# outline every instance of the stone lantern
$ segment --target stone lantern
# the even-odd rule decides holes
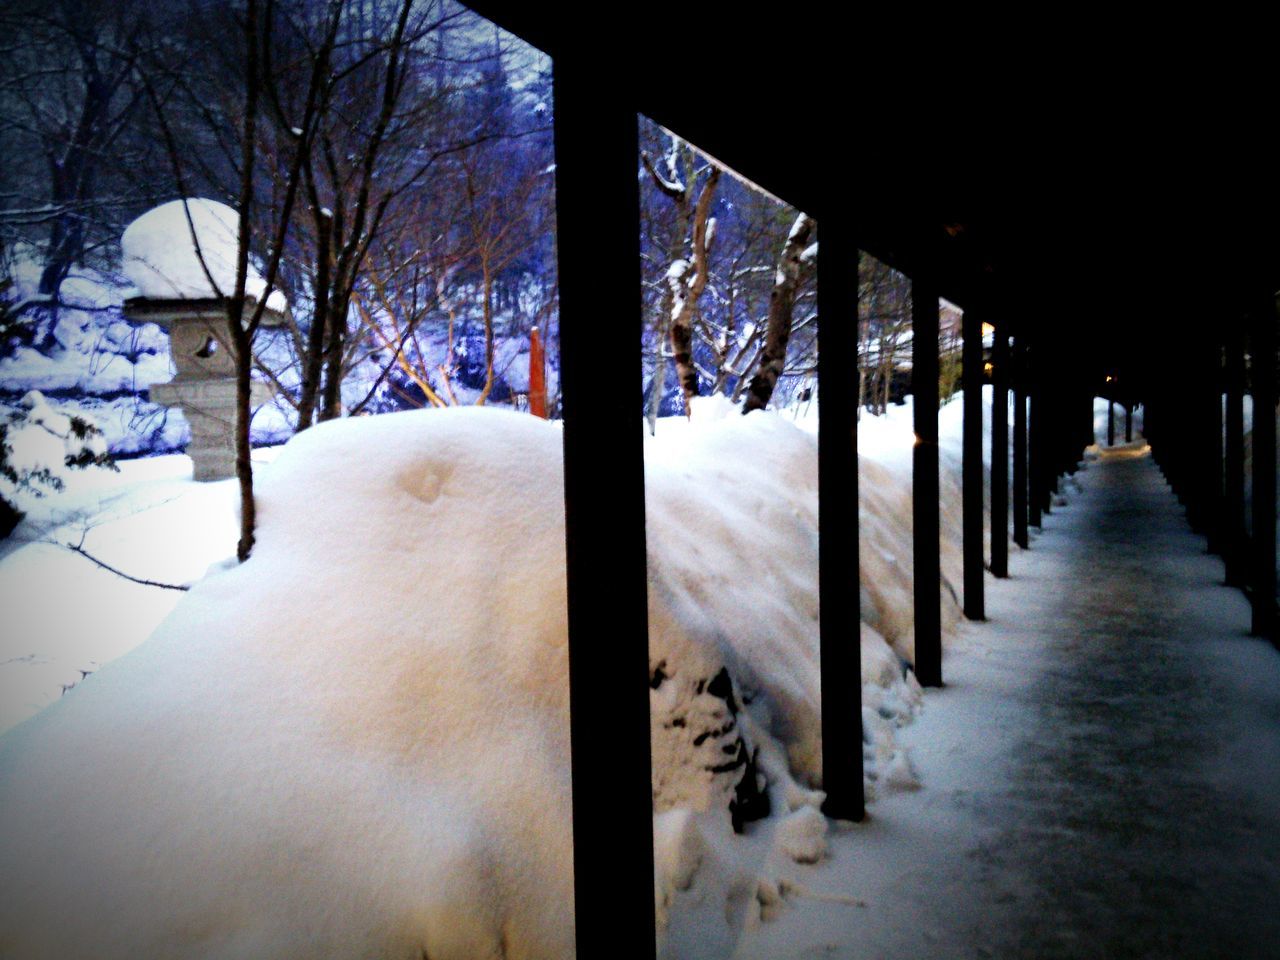
[[[141,294],[124,301],[124,316],[130,320],[156,323],[168,331],[176,374],[172,381],[150,387],[151,400],[181,410],[192,431],[187,453],[192,458],[194,480],[221,480],[235,475],[235,436],[236,384],[233,347],[229,337],[225,304],[216,294],[234,290],[238,216],[232,208],[208,199],[175,200],[149,211],[131,224],[123,236],[124,272]],[[277,290],[268,296],[262,319],[263,326],[277,326],[286,321],[287,303]],[[251,316],[267,285],[251,266],[246,286],[245,316]],[[274,391],[268,383],[252,382],[251,404],[267,403]]]

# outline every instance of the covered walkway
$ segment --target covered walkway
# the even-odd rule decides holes
[[[1148,453],[1119,449],[1078,474],[1069,505],[1054,509],[1030,550],[1011,558],[1010,578],[990,584],[987,623],[969,623],[948,655],[948,686],[931,694],[920,720],[908,731],[927,789],[871,808],[867,822],[840,835],[833,868],[813,872],[814,893],[854,895],[867,904],[833,919],[830,903],[800,899],[791,918],[763,926],[741,957],[1080,958],[1280,958],[1280,701],[1280,657],[1271,645],[1250,635],[1250,608],[1240,591],[1223,586],[1223,562],[1206,551]]]
[[[991,763],[965,769],[972,800],[953,836],[911,835],[932,870],[969,848],[937,902],[920,903],[921,878],[904,883],[899,930],[988,929],[974,877],[1025,875],[993,937],[1035,940],[1028,922],[1070,938],[1063,914],[1097,947],[1126,936],[1134,917],[1162,918],[1163,933],[1140,924],[1151,956],[1198,955],[1170,945],[1213,915],[1217,929],[1196,936],[1268,949],[1258,908],[1276,888],[1273,849],[1254,822],[1269,779],[1262,746],[1246,745],[1276,723],[1274,653],[1243,631],[1280,643],[1275,536],[1280,185],[1271,162],[1268,59],[1243,54],[1244,28],[1227,45],[1234,69],[1221,73],[1138,30],[1108,32],[1105,50],[1087,20],[1078,39],[1058,28],[1022,62],[980,22],[969,38],[947,25],[938,51],[917,22],[892,26],[905,44],[849,43],[847,12],[812,5],[763,21],[686,10],[674,43],[669,17],[638,17],[606,40],[587,30],[575,5],[473,0],[471,7],[552,55],[572,753],[577,955],[590,958],[654,938],[653,861],[643,447],[628,391],[599,391],[598,357],[632,357],[640,324],[637,112],[817,220],[820,659],[824,806],[832,823],[859,822],[864,812],[858,648],[859,582],[857,331],[860,250],[908,276],[912,291],[914,669],[935,708],[917,734],[924,750],[958,765],[991,750]],[[1013,393],[1012,452],[998,419],[992,429],[991,563],[984,562],[982,415],[976,403],[964,415],[963,611],[989,656],[941,656],[938,437],[940,296],[963,309],[963,395],[979,397],[988,366],[999,416]],[[1200,533],[1253,602],[1247,625],[1240,597],[1215,586],[1225,575],[1180,522],[1149,461],[1112,462],[1090,475],[1082,503],[1052,516],[1007,585],[1008,526],[1021,547],[1093,433],[1093,397],[1144,408],[1144,433]],[[1033,838],[1025,863],[999,863],[1010,844],[1002,830]],[[635,757],[608,779],[592,776],[599,755]],[[1049,825],[1020,815],[1051,798],[1060,814]],[[1188,765],[1209,763],[1236,786],[1191,776]],[[1127,884],[1094,892],[1082,865]],[[1135,111],[1135,77],[1162,77],[1157,97],[1144,85]],[[632,322],[601,323],[601,310],[635,311]],[[986,823],[983,846],[973,847],[969,828]],[[1080,51],[1090,51],[1089,83],[1082,83]],[[860,9],[860,36],[878,34]],[[1204,45],[1200,22],[1186,42]],[[965,715],[984,696],[991,709]],[[1170,885],[1140,893],[1157,876]],[[892,117],[892,137],[874,124]]]

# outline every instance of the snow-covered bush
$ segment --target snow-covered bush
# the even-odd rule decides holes
[[[40,392],[32,391],[25,395],[18,406],[0,405],[0,537],[7,536],[23,516],[22,500],[62,490],[67,470],[94,467],[115,468],[102,432],[95,423],[78,414],[54,410]]]

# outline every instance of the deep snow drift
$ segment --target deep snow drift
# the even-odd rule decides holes
[[[24,956],[420,956],[565,956],[573,950],[560,428],[516,413],[461,409],[339,421],[295,437],[261,479],[259,546],[250,562],[204,578],[146,643],[98,671],[53,706],[0,739],[0,875],[11,894],[0,907],[0,948]],[[773,413],[744,416],[708,400],[690,423],[664,422],[646,450],[650,559],[652,697],[657,899],[666,952],[680,957],[694,941],[709,955],[731,952],[739,929],[782,910],[776,860],[818,861],[827,847],[819,793],[817,630],[816,444],[812,435]],[[864,603],[875,619],[862,634],[867,759],[874,785],[911,788],[917,780],[893,733],[919,707],[919,690],[875,625],[903,653],[910,650],[909,413],[908,409],[862,433],[885,457],[863,457]],[[764,790],[772,814],[735,836],[730,805],[744,790]],[[955,550],[951,506],[944,502],[944,538]],[[744,762],[712,773],[712,755]],[[954,499],[959,486],[944,479],[944,501]],[[955,466],[944,445],[944,478]]]

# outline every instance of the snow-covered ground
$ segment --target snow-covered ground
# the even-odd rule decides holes
[[[752,926],[733,955],[740,960],[817,958],[1082,960],[1101,957],[1274,958],[1280,938],[1280,914],[1273,908],[1280,872],[1280,664],[1274,648],[1248,634],[1249,609],[1241,592],[1221,585],[1222,565],[1190,530],[1145,450],[1136,445],[1105,452],[1072,483],[1072,502],[1050,515],[1031,550],[1011,556],[1009,580],[988,582],[987,623],[962,625],[945,661],[946,689],[929,692],[923,713],[903,734],[926,788],[873,808],[866,823],[830,837],[830,859],[817,867],[791,865],[780,920]]]
[[[139,645],[175,606],[182,592],[130,582],[71,549],[76,546],[114,569],[138,579],[182,587],[201,578],[210,565],[234,557],[238,531],[236,482],[194,483],[190,458],[176,454],[120,462],[118,473],[98,468],[63,472],[64,491],[39,497],[23,496],[20,503],[28,515],[9,539],[0,542],[0,609],[4,609],[4,627],[0,639],[0,731],[8,729],[54,701],[102,665]],[[255,462],[265,464],[273,458],[275,449],[255,450]]]
[[[98,955],[347,955],[365,950],[475,956],[499,942],[510,956],[562,955],[572,930],[562,905],[570,887],[559,427],[514,414],[460,409],[339,422],[303,434],[261,471],[259,548],[248,565],[227,566],[236,539],[232,484],[192,485],[185,457],[137,461],[120,474],[83,479],[17,530],[31,541],[0,560],[0,596],[16,613],[6,630],[0,668],[9,725],[53,700],[61,701],[0,739],[0,800],[7,823],[25,823],[0,849],[0,871],[20,875],[28,893],[12,901],[3,925]],[[811,422],[768,413],[745,418],[709,399],[690,422],[664,421],[646,447],[650,559],[658,903],[666,956],[729,956],[749,924],[778,915],[796,888],[793,865],[822,860],[830,843],[819,794],[816,597],[816,449]],[[900,731],[920,710],[921,693],[902,663],[911,654],[910,407],[861,421],[864,718],[871,792],[879,805],[920,784]],[[949,629],[959,620],[959,403],[942,410],[944,611]],[[183,585],[215,566],[144,644],[181,593],[125,582],[57,543],[81,542],[87,551],[136,577]],[[748,790],[768,795],[770,815],[735,834],[729,804]],[[542,491],[534,509],[511,491]]]

